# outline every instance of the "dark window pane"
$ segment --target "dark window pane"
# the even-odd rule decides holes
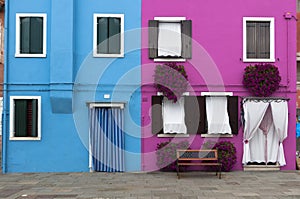
[[[104,17],[100,17],[99,19],[98,17],[97,32],[97,53],[100,54],[107,54],[108,52],[108,29],[108,18]]]
[[[121,36],[120,34],[121,30],[121,20],[120,18],[108,17],[99,17],[98,19],[97,32],[97,53],[100,54],[120,54],[120,50]]]
[[[15,132],[15,137],[37,137],[37,129],[38,131],[37,124],[38,115],[37,106],[37,100],[35,99],[25,100],[27,99],[16,99],[15,101],[14,99],[15,105],[15,122],[14,126]]]
[[[30,53],[33,54],[42,54],[43,52],[43,18],[39,17],[31,17],[30,26]]]
[[[266,59],[270,58],[270,22],[261,22],[253,21],[251,22],[247,22],[246,25],[246,29],[247,49],[247,58],[266,58]]]
[[[120,36],[121,24],[121,19],[119,18],[109,18],[109,53],[112,54],[120,54],[120,40],[121,34]]]
[[[27,100],[21,100],[17,99],[19,100],[15,100],[15,116],[14,120],[15,124],[14,128],[15,130],[15,137],[27,137],[27,132],[26,128],[27,124]]]
[[[30,17],[24,17],[20,18],[20,41],[20,53],[25,54],[29,54],[30,52]]]
[[[43,18],[41,17],[21,17],[20,20],[20,53],[23,54],[42,54],[43,52]]]

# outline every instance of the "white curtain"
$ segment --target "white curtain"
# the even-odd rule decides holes
[[[251,161],[252,160],[250,152],[249,142],[254,136],[257,132],[262,121],[269,104],[267,103],[262,102],[246,101],[243,106],[245,115],[244,116],[245,121],[244,136],[244,148],[243,161],[242,159],[243,164],[247,164],[246,163]]]
[[[181,24],[179,23],[159,23],[158,43],[158,56],[181,56]]]
[[[282,141],[287,137],[288,111],[288,106],[286,101],[276,102],[277,101],[267,102],[260,102],[248,101],[243,105],[244,108],[245,116],[244,145],[243,164],[250,162],[259,162],[257,163],[266,162],[278,162],[282,166],[286,165],[285,161]]]
[[[279,140],[278,155],[277,159],[280,165],[282,166],[286,165],[284,153],[283,143],[282,143],[287,136],[288,120],[288,106],[287,101],[286,101],[278,103],[279,102],[271,102],[271,104],[273,119],[274,123],[275,131],[278,136]]]
[[[185,119],[184,103],[184,99],[182,96],[175,104],[172,100],[168,100],[167,98],[164,98],[162,106],[163,110],[163,123],[164,133],[170,133],[185,134],[187,133],[187,129],[186,127],[184,117]]]
[[[232,133],[231,128],[229,122],[229,118],[227,108],[227,97],[206,97],[206,109],[208,125],[208,134],[230,134]]]

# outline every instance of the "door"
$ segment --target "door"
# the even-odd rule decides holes
[[[94,107],[89,109],[90,125],[90,130],[89,128],[90,136],[90,144],[91,164],[91,168],[93,171],[106,172],[122,172],[125,170],[124,161],[124,134],[123,130],[124,114],[124,110],[120,108],[116,107]]]

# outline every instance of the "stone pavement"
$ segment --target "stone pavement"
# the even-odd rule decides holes
[[[222,179],[218,179],[214,173],[204,172],[191,172],[183,173],[180,180],[177,179],[176,173],[170,172],[130,173],[43,173],[11,174],[0,174],[0,198],[23,199],[36,199],[40,198],[47,199],[64,199],[71,198],[80,199],[85,199],[89,198],[94,199],[126,198],[131,199],[139,198],[144,199],[158,199],[163,198],[178,199],[190,199],[199,198],[204,199],[208,198],[213,199],[233,199],[237,198],[254,199],[295,199],[300,198],[300,172],[296,171],[281,171],[279,172],[233,172],[223,173]]]

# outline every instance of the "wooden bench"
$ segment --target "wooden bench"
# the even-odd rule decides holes
[[[180,170],[180,166],[194,166],[192,165],[199,166],[216,166],[216,175],[218,175],[220,180],[221,178],[221,169],[222,165],[218,160],[218,154],[217,150],[191,150],[187,149],[189,150],[177,150],[177,157],[176,164],[177,176],[179,180],[180,178],[179,172]]]

